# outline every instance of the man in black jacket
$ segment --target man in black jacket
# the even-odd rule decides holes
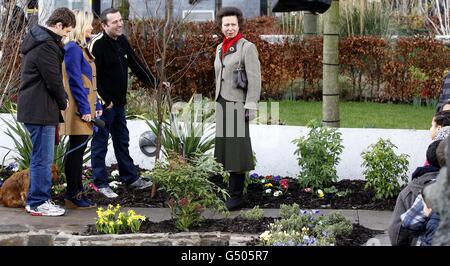
[[[26,202],[26,210],[34,216],[59,216],[64,214],[64,210],[51,202],[51,166],[54,158],[55,132],[61,117],[60,111],[68,108],[68,98],[63,86],[62,71],[62,63],[64,55],[64,50],[61,39],[71,31],[76,22],[74,14],[68,8],[58,8],[51,15],[46,23],[46,27],[40,26],[33,27],[24,39],[21,49],[23,56],[20,87],[18,95],[18,104],[17,117],[18,121],[24,123],[30,134],[33,145],[31,162],[29,168],[30,184]]]
[[[103,11],[100,17],[103,29],[103,33],[95,37],[90,44],[90,49],[95,58],[97,70],[97,82],[98,92],[104,103],[103,113],[101,119],[105,121],[106,126],[98,130],[94,135],[91,147],[91,159],[93,171],[94,184],[99,188],[99,192],[109,198],[114,198],[118,196],[109,186],[105,162],[105,158],[107,151],[109,134],[111,133],[115,155],[118,162],[120,179],[131,188],[144,189],[150,187],[152,183],[144,180],[138,176],[137,170],[132,159],[129,154],[129,132],[127,128],[125,114],[126,97],[128,84],[128,67],[141,80],[145,82],[149,85],[155,87],[157,82],[155,78],[148,69],[144,67],[137,57],[130,45],[127,39],[123,34],[124,26],[121,15],[118,10],[110,8]]]

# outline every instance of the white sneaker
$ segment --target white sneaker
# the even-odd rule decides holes
[[[56,205],[53,201],[49,200],[47,201],[50,202],[55,208],[59,208],[61,210],[65,211],[65,209],[64,209],[58,205]],[[25,208],[25,210],[29,213],[31,212],[31,208],[30,205],[26,205]]]
[[[32,207],[28,206],[29,208],[29,213],[33,216],[60,216],[64,215],[65,211],[65,210],[57,205],[55,205],[50,199],[42,204],[36,207]]]
[[[99,188],[99,192],[108,198],[116,198],[118,197],[118,193],[117,195],[110,187],[105,187],[103,188]]]

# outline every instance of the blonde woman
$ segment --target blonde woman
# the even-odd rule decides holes
[[[69,136],[69,150],[75,149],[74,151],[67,154],[65,160],[65,173],[67,181],[67,190],[65,196],[65,203],[68,208],[91,208],[96,206],[88,200],[83,192],[82,179],[81,180],[82,173],[83,155],[90,135],[92,135],[94,129],[90,121],[94,118],[101,115],[102,110],[102,106],[98,100],[96,89],[96,68],[94,63],[94,59],[87,48],[87,44],[91,37],[93,28],[93,14],[85,11],[74,11],[76,19],[76,27],[68,36],[65,40],[65,51],[63,67],[64,85],[66,91],[69,97],[69,108],[63,113],[64,123],[60,124],[60,134]]]

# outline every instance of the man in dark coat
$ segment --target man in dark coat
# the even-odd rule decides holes
[[[24,39],[21,49],[23,56],[20,87],[18,95],[18,106],[17,117],[18,121],[24,123],[30,134],[33,145],[32,154],[29,170],[30,184],[26,202],[26,210],[34,216],[59,216],[64,214],[64,210],[51,202],[51,166],[54,158],[55,133],[61,117],[60,110],[68,109],[68,99],[64,89],[62,75],[62,65],[64,50],[61,39],[71,32],[76,22],[74,14],[68,8],[58,8],[51,15],[46,23],[46,27],[38,26],[33,27]]]
[[[146,82],[148,86],[156,87],[157,83],[156,79],[152,74],[139,60],[130,45],[125,35],[123,35],[124,25],[121,15],[117,9],[110,8],[103,11],[100,16],[103,32],[92,40],[89,48],[94,56],[97,69],[97,82],[98,92],[104,104],[103,112],[101,119],[105,121],[105,127],[98,130],[94,135],[91,148],[91,159],[93,171],[94,184],[98,187],[100,193],[109,198],[114,198],[118,196],[109,186],[108,175],[106,169],[105,159],[108,145],[109,134],[111,134],[115,153],[119,168],[120,180],[131,188],[144,189],[149,187],[153,184],[138,177],[137,169],[134,164],[133,160],[129,154],[129,132],[126,123],[125,112],[126,98],[128,83],[128,67],[142,81]]]

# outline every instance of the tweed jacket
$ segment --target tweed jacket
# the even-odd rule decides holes
[[[215,72],[215,81],[216,85],[215,96],[215,100],[218,100],[219,95],[227,101],[240,102],[244,103],[244,108],[254,110],[258,110],[258,102],[260,98],[261,88],[261,71],[257,48],[254,44],[243,38],[241,38],[238,42],[231,46],[225,55],[222,61],[222,44],[218,45],[214,64]],[[247,91],[235,88],[233,71],[237,69],[241,58],[241,65],[245,67],[248,81],[248,86]]]

